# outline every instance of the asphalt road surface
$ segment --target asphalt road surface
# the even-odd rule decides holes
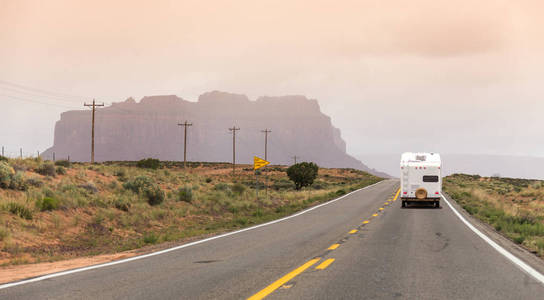
[[[399,181],[387,180],[366,189],[358,191],[336,201],[283,221],[242,232],[163,254],[123,263],[1,289],[0,299],[244,299],[248,297],[274,299],[544,299],[544,285],[503,256],[461,222],[452,209],[443,203],[441,209],[419,207],[400,209],[400,200],[394,201]]]

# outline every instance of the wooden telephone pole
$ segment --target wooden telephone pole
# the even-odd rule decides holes
[[[294,164],[297,164],[297,158],[301,158],[300,157],[295,155],[296,156],[292,157],[294,160]]]
[[[188,123],[188,121],[183,122],[185,123],[178,123],[178,126],[184,126],[184,168],[186,168],[186,162],[187,138],[187,127],[192,126],[192,123]]]
[[[268,134],[272,132],[271,130],[267,129],[263,130],[260,131],[263,133],[265,133],[265,145],[264,160],[268,161],[267,160],[267,142]]]
[[[95,126],[95,113],[96,107],[99,107],[104,106],[104,103],[100,104],[96,104],[94,98],[92,104],[90,104],[84,103],[84,106],[88,107],[92,107],[92,127],[91,146],[91,164],[94,164],[94,146]]]
[[[240,128],[238,128],[235,126],[231,127],[233,128],[229,128],[229,131],[231,131],[233,135],[233,176],[235,173],[235,152],[236,148],[235,145],[235,141],[236,131],[240,130]]]

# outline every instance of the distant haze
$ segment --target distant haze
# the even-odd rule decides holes
[[[363,155],[417,151],[431,151],[444,153],[529,156],[544,157],[543,135],[544,121],[544,39],[543,2],[526,0],[515,1],[497,0],[467,1],[424,0],[402,1],[385,0],[337,1],[192,1],[44,1],[4,0],[0,3],[0,142],[12,156],[23,146],[26,156],[53,145],[54,125],[64,110],[83,109],[83,102],[95,99],[106,104],[149,95],[174,94],[192,101],[205,91],[218,90],[249,95],[252,100],[260,96],[301,95],[318,100],[322,110],[341,131],[349,154]]]
[[[544,180],[544,158],[540,157],[515,156],[495,155],[477,155],[447,154],[441,154],[443,175],[444,176],[450,175],[455,173],[478,174],[482,176],[493,176],[517,178],[536,179]],[[394,177],[399,177],[400,169],[400,155],[394,154],[369,154],[365,155],[356,155],[355,157],[366,163],[370,168],[374,168],[387,173]]]

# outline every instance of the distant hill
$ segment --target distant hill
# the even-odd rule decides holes
[[[262,97],[253,102],[243,95],[215,91],[201,95],[197,102],[190,102],[173,95],[144,97],[139,103],[131,98],[123,102],[115,103],[110,107],[98,109],[96,115],[95,144],[95,161],[138,160],[144,158],[151,157],[163,160],[183,160],[183,130],[177,123],[187,120],[194,124],[188,130],[188,160],[224,162],[232,161],[232,136],[227,128],[234,126],[241,128],[236,134],[237,163],[251,163],[254,155],[264,156],[264,134],[260,131],[266,128],[273,130],[269,136],[268,151],[268,159],[274,164],[291,164],[295,155],[299,157],[299,161],[312,161],[323,167],[355,168],[380,176],[387,176],[369,168],[358,160],[346,153],[346,144],[342,137],[339,129],[332,126],[331,119],[322,113],[317,101],[301,96]],[[69,156],[74,161],[88,161],[90,157],[90,111],[69,111],[62,114],[55,127],[54,145],[42,155],[46,158],[51,158],[54,151],[58,159]]]
[[[444,176],[455,173],[476,174],[483,176],[490,176],[499,175],[503,177],[534,179],[544,179],[544,157],[516,156],[494,155],[478,155],[456,154],[441,154],[443,165]],[[395,177],[399,176],[399,169],[400,153],[398,154],[375,154],[357,155],[357,157],[366,163],[369,167],[381,170]]]

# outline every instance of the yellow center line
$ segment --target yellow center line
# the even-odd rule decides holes
[[[400,188],[399,188],[393,200],[394,201],[396,201],[400,193]]]
[[[333,250],[339,247],[339,244],[334,244],[330,246],[327,250]]]
[[[380,211],[385,209],[382,207],[378,209],[380,210]]]
[[[322,270],[326,268],[333,262],[334,262],[335,259],[331,258],[326,260],[325,261],[318,265],[315,269],[320,270]]]
[[[349,231],[349,234],[353,234],[357,232],[359,230],[355,229],[352,229],[354,230]]]
[[[389,205],[389,202],[385,202],[387,203],[384,203],[384,205]]]
[[[248,300],[256,300],[264,298],[289,281],[316,263],[320,260],[320,258],[316,258],[307,262],[279,279],[259,292],[248,298]]]
[[[374,217],[377,217],[379,215],[375,213],[376,214],[371,215]]]
[[[370,221],[367,220],[363,221],[363,224],[368,224],[369,222]]]

